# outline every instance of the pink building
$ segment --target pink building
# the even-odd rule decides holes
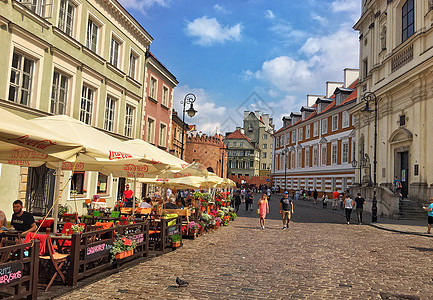
[[[143,118],[143,122],[142,139],[164,150],[169,151],[170,145],[170,139],[172,123],[173,95],[173,91],[178,82],[175,76],[148,50],[146,53],[146,85],[147,85]]]

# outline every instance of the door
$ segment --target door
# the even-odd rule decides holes
[[[119,201],[122,197],[123,193],[125,189],[126,178],[122,177],[121,176],[118,180],[117,198]]]
[[[410,152],[406,151],[405,152],[401,152],[401,158],[400,160],[401,164],[400,169],[401,171],[400,178],[402,185],[402,196],[406,198],[408,194],[408,190],[409,176],[408,172],[409,170],[409,153]]]
[[[38,167],[29,167],[26,194],[26,211],[30,212],[35,216],[45,216],[51,207],[53,203],[55,182],[55,178],[54,174],[55,170],[47,168],[45,165]]]

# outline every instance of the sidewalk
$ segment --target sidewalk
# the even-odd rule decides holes
[[[384,218],[378,217],[378,221],[376,223],[372,223],[371,220],[372,215],[368,212],[364,212],[363,215],[364,223],[373,227],[384,230],[405,234],[420,235],[420,236],[433,237],[433,233],[431,234],[427,234],[427,213],[425,219],[413,220],[403,220]],[[315,208],[332,213],[341,215],[343,218],[345,214],[343,209],[339,209],[336,212],[329,207],[325,210],[322,208],[321,199],[319,199],[319,203],[315,205],[312,199],[309,201],[304,201],[302,200],[294,201],[294,205],[298,205]],[[274,194],[274,198],[279,198],[283,197],[283,194]]]

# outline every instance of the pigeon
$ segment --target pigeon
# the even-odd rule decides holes
[[[181,286],[189,285],[189,283],[180,279],[179,277],[176,278],[176,282],[178,286],[179,289]]]

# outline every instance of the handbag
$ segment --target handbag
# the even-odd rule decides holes
[[[258,215],[260,214],[260,210],[259,207],[256,211]]]

